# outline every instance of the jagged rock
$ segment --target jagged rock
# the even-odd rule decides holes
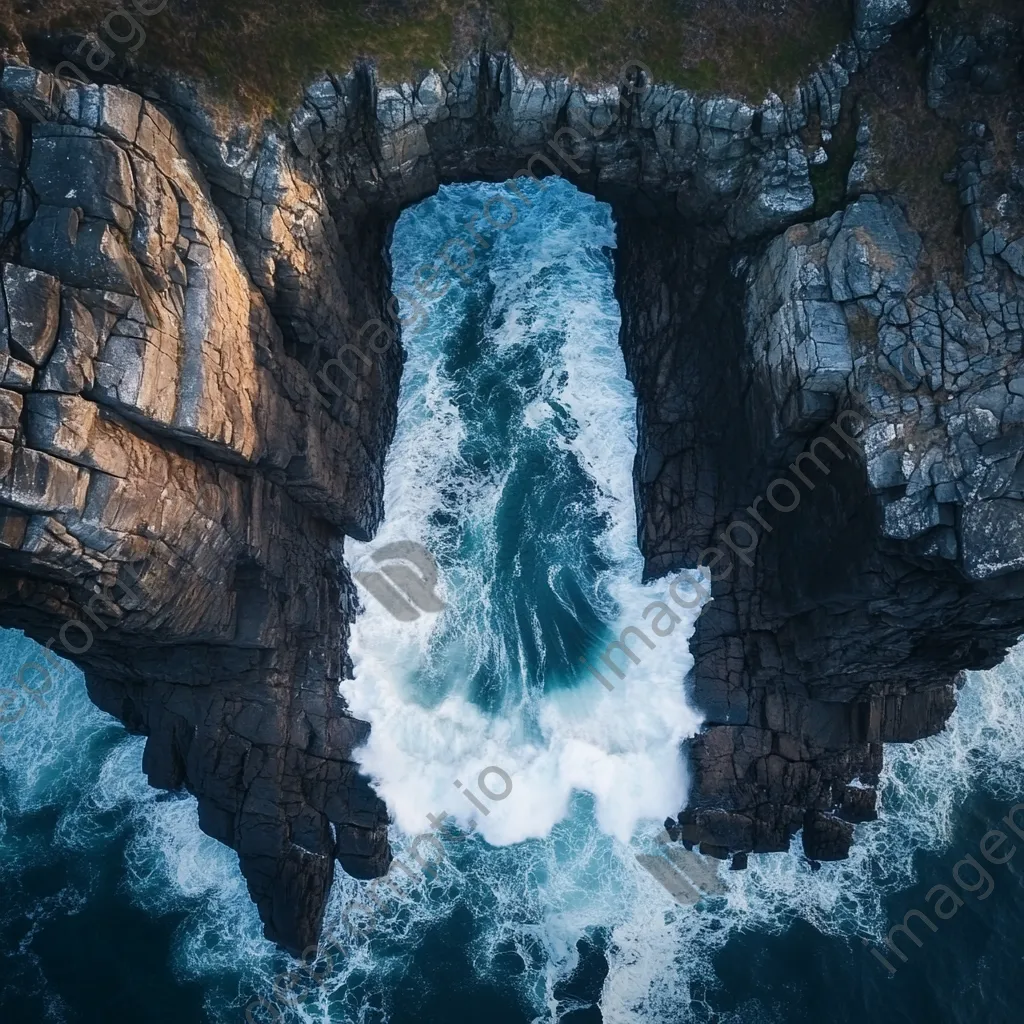
[[[8,358],[6,362],[6,369],[0,382],[3,387],[17,391],[26,391],[32,387],[35,373],[31,365],[14,358]]]
[[[809,813],[804,822],[803,831],[803,845],[806,856],[813,861],[832,861],[846,859],[853,839],[853,828],[851,824],[833,816],[815,811]]]
[[[1002,248],[999,254],[1002,259],[1018,277],[1024,278],[1024,239],[1017,239]]]
[[[641,446],[656,444],[662,472],[639,485],[643,546],[652,575],[694,561],[715,544],[728,556],[725,577],[713,584],[714,600],[698,621],[693,641],[695,699],[707,712],[705,731],[693,742],[694,789],[680,820],[685,839],[741,850],[783,850],[799,827],[814,861],[844,855],[853,831],[833,816],[865,820],[876,799],[872,786],[850,792],[848,782],[878,774],[882,742],[911,740],[940,730],[952,706],[955,668],[994,665],[1019,634],[1021,581],[1024,436],[1017,429],[1020,346],[1007,329],[1017,330],[1017,288],[1000,239],[1019,238],[1024,227],[989,156],[989,132],[976,126],[960,155],[963,205],[974,210],[977,239],[973,281],[957,292],[920,271],[921,244],[898,204],[866,195],[832,218],[788,228],[685,312],[659,309],[655,282],[693,277],[690,255],[662,237],[644,247],[647,270],[637,270],[622,289],[626,335],[637,349],[662,353],[632,359],[643,411]],[[816,378],[799,340],[832,340],[844,320],[849,357],[835,363],[835,373]],[[626,312],[645,303],[657,311],[656,323],[689,322],[687,350],[668,363],[672,333]],[[774,514],[765,502],[766,487],[783,476],[800,487],[799,509]],[[733,558],[722,539],[737,520],[757,531],[756,552]],[[846,410],[864,425],[854,445],[846,445],[828,424]],[[747,422],[715,411],[736,394],[747,395]],[[666,368],[684,384],[673,391],[655,383]],[[813,303],[823,310],[813,331],[802,326]],[[718,368],[702,361],[702,343],[718,351]],[[736,693],[745,693],[742,716],[734,712]],[[763,528],[750,509],[768,517]],[[999,578],[1006,586],[978,585]]]
[[[42,204],[58,207],[78,208],[86,216],[97,217],[111,222],[126,232],[132,225],[135,196],[134,183],[128,156],[113,140],[90,134],[68,135],[62,133],[62,128],[40,125],[33,131],[33,144],[28,169],[28,181]],[[80,182],[80,187],[70,190],[65,187],[70,178]]]
[[[8,334],[11,349],[16,356],[38,367],[45,363],[55,343],[59,316],[59,285],[56,279],[45,274],[12,264],[3,264],[3,290]]]
[[[865,196],[855,202],[844,212],[839,230],[830,245],[827,263],[832,300],[839,302],[875,296],[882,301],[906,295],[915,268],[921,245],[919,237],[909,229],[894,203],[878,201],[874,196]]]
[[[980,580],[1024,569],[1024,502],[1005,498],[973,502],[965,506],[960,527],[960,544],[965,572],[970,578]]]
[[[861,49],[871,50],[881,46],[889,37],[891,29],[901,22],[919,12],[924,5],[925,0],[856,0],[854,7],[854,38]]]
[[[108,289],[124,295],[134,294],[130,277],[127,248],[121,236],[105,222],[83,223],[77,209],[40,206],[23,237],[23,256],[30,266],[53,275],[63,283],[82,288]]]
[[[849,822],[857,823],[875,820],[877,816],[877,791],[873,788],[861,785],[859,786],[847,786],[844,790],[839,811],[839,815]]]
[[[20,420],[23,403],[23,396],[17,392],[0,389],[0,439],[9,443],[13,442]]]
[[[34,97],[55,92],[47,77],[9,66],[4,73],[5,96],[31,120],[25,126],[6,110],[4,139],[33,138],[27,180],[41,200],[20,237],[21,262],[4,264],[3,388],[0,392],[0,510],[22,519],[21,531],[5,528],[0,616],[42,641],[60,636],[56,649],[83,665],[92,699],[148,738],[143,765],[155,785],[186,786],[198,797],[201,826],[234,848],[269,935],[297,952],[317,936],[335,859],[362,877],[386,871],[390,858],[383,805],[357,773],[351,751],[364,735],[338,695],[352,597],[334,519],[349,518],[345,499],[360,495],[342,461],[355,447],[350,428],[330,418],[301,386],[308,373],[288,354],[273,318],[237,256],[200,171],[174,126],[147,101],[115,86],[65,87],[62,125],[33,123],[39,105],[19,101],[26,83]],[[0,148],[7,178],[20,175],[21,149],[13,143]],[[375,441],[381,455],[390,436],[385,430]],[[285,474],[300,456],[305,470]]]
[[[91,389],[94,383],[94,370],[93,361],[98,353],[99,334],[94,314],[69,290],[64,296],[61,308],[61,318],[56,344],[51,357],[46,364],[40,383],[40,390],[76,393]],[[108,315],[101,307],[96,314],[102,323]]]

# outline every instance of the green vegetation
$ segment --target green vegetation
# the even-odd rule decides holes
[[[194,75],[208,77],[222,95],[232,95],[249,107],[271,107],[277,114],[294,107],[300,88],[326,69],[344,74],[359,58],[374,58],[383,79],[405,79],[416,70],[443,63],[451,48],[452,23],[442,4],[427,17],[377,22],[361,15],[362,4],[348,0],[323,0],[282,5],[248,0],[219,0],[197,16],[184,41],[181,24],[173,19],[173,0],[164,14],[153,20],[160,61]]]
[[[956,187],[944,180],[944,175],[955,167],[961,125],[981,113],[988,101],[968,97],[963,108],[943,114],[928,107],[924,86],[926,54],[916,47],[912,38],[906,38],[902,44],[884,49],[852,85],[843,101],[856,109],[858,123],[864,116],[870,128],[866,189],[897,196],[924,242],[923,264],[930,265],[932,271],[954,282],[962,269],[962,240],[959,236],[960,212]],[[993,122],[1005,121],[1005,114],[993,117]]]
[[[826,58],[850,30],[849,0],[789,0],[782,13],[767,11],[755,0],[481,0],[295,0],[169,0],[165,9],[149,17],[138,16],[147,38],[134,56],[140,63],[168,67],[205,78],[220,95],[239,101],[252,112],[280,112],[293,106],[302,86],[324,70],[345,71],[359,57],[376,60],[382,79],[400,80],[426,68],[453,63],[482,44],[494,49],[509,48],[527,68],[567,74],[582,81],[609,80],[627,60],[643,61],[657,80],[706,91],[725,91],[759,101],[770,87],[781,93],[793,87],[814,63]],[[47,0],[44,13],[22,14],[27,5],[0,0],[0,24],[15,41],[55,27],[98,31],[105,16],[119,5],[118,0]],[[141,7],[156,7],[160,0],[145,0]]]
[[[728,0],[700,5],[669,0],[606,0],[595,13],[586,14],[577,0],[507,0],[513,50],[527,65],[568,71],[582,78],[605,78],[629,59],[642,60],[650,67],[656,80],[701,90],[723,90],[759,101],[771,87],[782,93],[795,85],[813,64],[828,57],[839,42],[850,35],[849,4],[842,0],[791,0],[783,14],[766,13],[759,4]]]
[[[344,72],[362,57],[374,58],[384,78],[407,78],[415,69],[444,63],[452,48],[452,22],[444,3],[431,4],[426,14],[384,20],[367,17],[367,5],[356,0],[294,0],[286,4],[271,0],[198,0],[169,0],[159,14],[139,15],[127,0],[123,0],[124,9],[132,12],[146,37],[133,56],[143,66],[154,65],[187,73],[209,83],[216,94],[237,102],[252,113],[283,113],[294,106],[303,86],[325,70]],[[39,28],[64,28],[94,32],[116,52],[124,52],[126,45],[117,45],[101,27],[109,12],[122,6],[118,0],[73,0],[64,3],[58,14],[32,19],[15,15],[14,20],[26,40]],[[112,28],[132,45],[132,31],[119,19]],[[159,0],[145,0],[140,7],[159,8]]]
[[[954,24],[966,30],[977,30],[985,15],[994,15],[1014,20],[1020,16],[1021,11],[1020,0],[932,0],[927,9],[927,18],[930,25],[939,28]]]

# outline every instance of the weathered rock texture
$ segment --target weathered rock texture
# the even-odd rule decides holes
[[[144,762],[152,784],[195,792],[203,829],[235,848],[270,937],[297,952],[317,935],[335,860],[362,878],[387,870],[386,810],[356,771],[351,752],[366,732],[339,697],[353,592],[342,558],[343,535],[369,539],[381,518],[383,459],[393,431],[401,359],[388,292],[387,238],[399,211],[445,182],[558,172],[612,205],[619,228],[617,267],[624,353],[639,399],[640,442],[636,471],[640,542],[651,577],[693,563],[738,518],[758,533],[729,533],[749,554],[727,553],[695,637],[692,687],[708,725],[692,745],[696,790],[675,831],[713,854],[784,849],[799,826],[811,857],[843,856],[855,821],[871,817],[882,743],[936,732],[951,711],[956,671],[996,663],[1024,620],[1024,373],[1021,369],[1024,255],[1021,160],[1002,166],[991,154],[993,125],[968,124],[956,169],[964,217],[964,280],[932,279],[919,237],[894,199],[870,193],[871,126],[862,124],[847,206],[817,220],[809,170],[843,117],[843,89],[915,3],[859,1],[856,38],[787,100],[771,94],[759,107],[647,83],[635,68],[600,91],[524,74],[507,56],[486,54],[412,85],[380,86],[369,67],[315,82],[285,129],[221,128],[186,81],[163,81],[158,102],[123,87],[67,85],[24,65],[4,69],[0,134],[3,328],[0,332],[0,620],[45,641],[71,619],[90,626],[95,641],[78,655],[94,701],[149,738]],[[927,88],[936,105],[955,89],[1021,90],[1012,33],[999,43],[936,37]],[[743,510],[784,473],[804,490],[799,508],[756,522]],[[797,458],[842,410],[854,410],[866,426],[855,445],[814,447],[823,464]]]
[[[189,788],[197,797],[204,831],[235,848],[269,935],[298,951],[317,935],[336,857],[350,873],[369,878],[387,869],[386,808],[357,773],[351,754],[368,727],[348,716],[339,693],[353,590],[342,559],[342,534],[369,535],[379,503],[380,472],[362,471],[359,429],[309,399],[308,374],[290,353],[263,294],[254,286],[189,146],[167,115],[132,92],[108,86],[59,90],[48,76],[10,65],[3,77],[4,239],[0,340],[2,435],[0,442],[0,618],[75,660],[84,668],[93,701],[148,738],[143,765],[154,786]],[[374,436],[378,466],[389,437],[386,415]]]

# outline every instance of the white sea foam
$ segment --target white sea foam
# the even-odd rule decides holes
[[[853,942],[853,956],[866,956],[856,937],[881,935],[889,929],[885,900],[917,882],[913,856],[919,851],[943,852],[954,840],[955,811],[971,793],[981,788],[1013,803],[1020,798],[1024,748],[1019,739],[1024,729],[1024,645],[1019,645],[999,668],[983,673],[970,673],[947,731],[913,745],[887,744],[881,781],[879,821],[858,826],[849,860],[822,864],[817,871],[801,856],[799,836],[788,855],[752,855],[747,872],[719,872],[728,894],[690,908],[676,908],[652,878],[639,886],[635,914],[624,916],[614,929],[614,946],[601,1003],[602,1016],[608,1024],[712,1019],[698,1005],[681,1018],[679,1009],[705,987],[720,984],[713,971],[713,955],[739,930],[767,935],[781,933],[798,920],[807,921],[823,934],[844,937]],[[775,1019],[763,1008],[748,1008],[741,1020]]]
[[[445,611],[399,627],[382,606],[369,599],[352,632],[355,679],[343,685],[353,711],[374,725],[369,742],[358,756],[402,829],[415,833],[427,827],[426,813],[444,810],[466,825],[473,821],[490,844],[507,844],[545,836],[567,813],[574,791],[593,793],[600,828],[627,843],[638,822],[678,812],[687,790],[679,745],[697,728],[699,717],[685,702],[682,681],[692,662],[686,644],[697,613],[676,608],[682,622],[657,644],[608,691],[593,677],[582,689],[543,691],[523,674],[525,651],[504,649],[501,638],[482,631],[479,610],[494,601],[494,553],[502,542],[494,519],[509,479],[507,466],[473,474],[461,450],[466,435],[446,363],[467,315],[450,300],[443,317],[434,313],[423,331],[409,342],[397,433],[387,464],[384,525],[373,544],[348,546],[352,567],[372,569],[369,553],[388,540],[412,539],[437,552],[442,568]],[[643,611],[668,588],[641,585],[642,559],[636,546],[632,470],[635,447],[635,400],[618,343],[618,312],[607,271],[595,274],[595,253],[615,242],[608,210],[580,195],[566,211],[567,184],[533,196],[535,203],[508,232],[494,237],[487,260],[485,351],[498,360],[544,358],[538,397],[526,403],[520,431],[544,431],[546,442],[570,450],[593,485],[593,512],[605,524],[597,542],[607,565],[597,586],[610,594],[613,636],[629,625],[646,627]],[[516,681],[497,715],[481,709],[460,684],[472,669],[486,662]],[[453,787],[456,779],[478,791],[474,781],[488,765],[498,765],[514,779],[511,794],[484,816]],[[450,678],[442,701],[426,700],[412,685],[444,632],[461,634],[461,641],[440,651]],[[408,228],[400,221],[393,248],[396,278],[421,261],[421,210]],[[446,548],[431,523],[439,509],[465,520],[476,542],[469,555]],[[461,204],[469,214],[479,201],[472,190],[454,187],[432,202]],[[552,576],[578,551],[547,551]],[[540,623],[534,620],[531,641],[540,645]],[[537,340],[559,338],[548,348]]]
[[[29,866],[37,867],[70,855],[82,866],[93,865],[122,834],[130,836],[124,859],[124,880],[135,902],[156,914],[184,911],[189,915],[177,934],[176,968],[183,977],[194,978],[250,972],[250,988],[272,960],[273,946],[262,938],[258,916],[248,896],[234,853],[199,831],[194,798],[162,793],[149,787],[142,769],[143,738],[126,734],[119,723],[90,703],[81,672],[65,661],[52,668],[53,685],[38,702],[30,699],[6,708],[8,720],[25,709],[16,722],[8,721],[2,728],[0,808],[0,878],[11,880]],[[47,897],[33,911],[33,927],[23,942],[27,954],[32,936],[49,919],[76,913],[95,893],[95,871],[85,871],[85,884],[69,882],[55,897]],[[30,659],[42,660],[41,648],[19,633],[0,630],[0,679],[16,680],[19,667]],[[12,835],[9,828],[22,817],[49,807],[61,809],[50,841],[40,841],[34,833]],[[47,1019],[64,1019],[58,1006]]]

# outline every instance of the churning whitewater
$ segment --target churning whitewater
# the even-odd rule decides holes
[[[600,830],[628,843],[639,821],[678,814],[687,792],[680,745],[700,724],[684,697],[683,680],[692,663],[687,645],[698,611],[678,607],[652,631],[667,584],[642,586],[632,482],[636,403],[618,342],[619,312],[612,290],[610,255],[615,236],[609,208],[560,181],[526,187],[521,199],[502,185],[453,186],[401,215],[391,249],[407,329],[397,434],[386,466],[385,521],[373,544],[348,547],[353,569],[373,570],[370,552],[389,542],[411,540],[423,545],[438,561],[444,610],[409,623],[396,621],[385,607],[366,595],[351,638],[356,679],[342,686],[354,713],[372,724],[371,738],[359,758],[403,831],[415,833],[429,827],[426,814],[444,811],[497,846],[543,836],[568,815],[573,792],[591,793]],[[431,304],[409,287],[419,268],[441,252],[460,254],[458,273],[445,266],[429,291],[445,293]],[[509,775],[512,788],[498,803],[480,794],[473,781],[490,765]],[[632,633],[627,642],[639,664],[617,649],[611,657],[622,678],[598,658],[626,627],[641,629],[649,643]],[[493,228],[479,214],[492,196],[503,200]],[[510,789],[494,772],[482,782],[492,793]],[[489,808],[483,813],[455,786],[458,781]],[[613,689],[609,690],[587,666],[594,663]]]

